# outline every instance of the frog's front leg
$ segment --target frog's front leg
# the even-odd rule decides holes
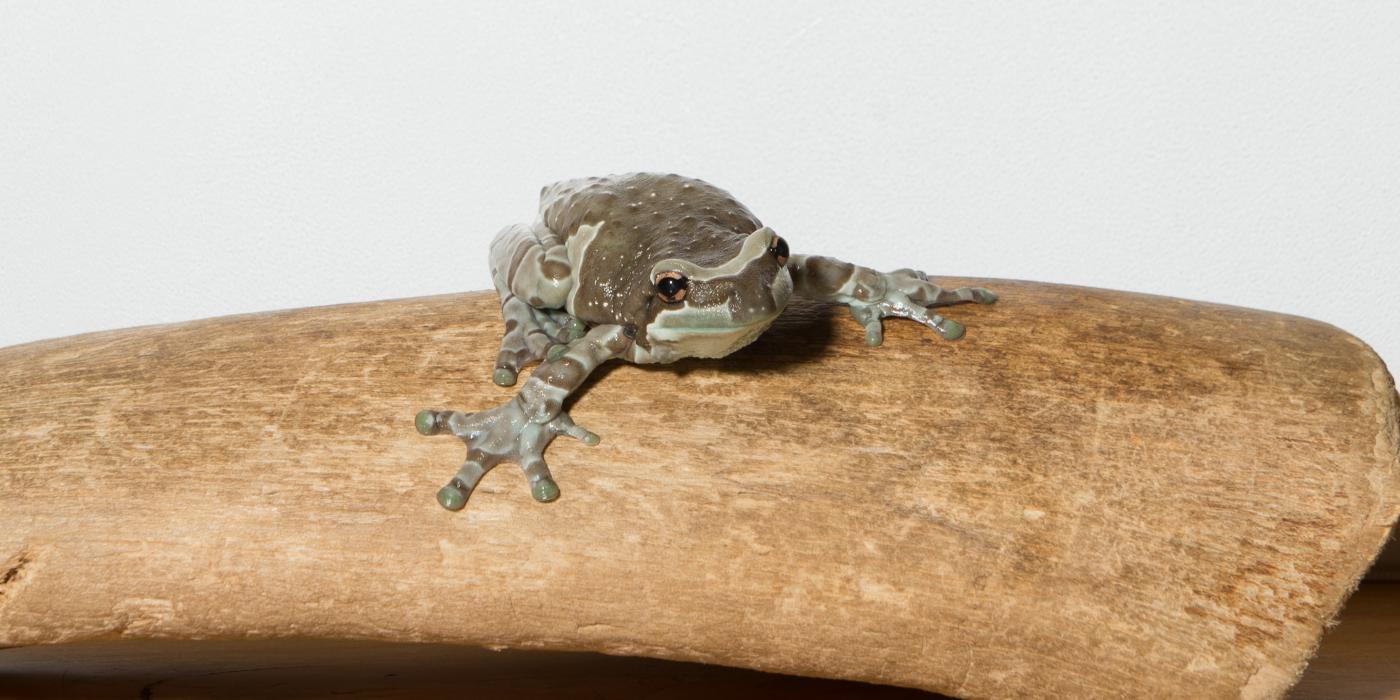
[[[963,287],[947,289],[928,281],[927,275],[916,270],[904,269],[884,273],[828,257],[793,255],[787,266],[794,283],[794,292],[815,299],[846,304],[855,318],[865,327],[867,345],[876,346],[883,342],[882,317],[897,317],[915,320],[931,328],[948,341],[961,338],[965,331],[962,324],[928,310],[934,307],[971,302],[985,304],[995,303],[997,295],[982,287]]]
[[[567,435],[591,445],[598,444],[599,437],[577,425],[562,409],[563,401],[581,385],[598,365],[626,351],[633,339],[622,326],[607,325],[593,328],[583,337],[569,344],[565,352],[542,365],[534,372],[516,396],[505,404],[477,413],[454,411],[424,410],[416,416],[418,432],[428,435],[450,432],[463,440],[467,447],[467,459],[454,477],[438,491],[439,504],[450,510],[460,510],[484,474],[502,462],[514,462],[520,465],[530,485],[533,497],[542,503],[557,499],[560,492],[543,457],[544,450],[556,436]]]

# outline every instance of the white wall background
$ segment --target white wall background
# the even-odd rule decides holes
[[[533,217],[538,186],[560,178],[641,169],[671,170],[702,177],[733,191],[800,251],[832,254],[886,269],[913,265],[938,273],[1035,279],[1142,291],[1284,311],[1323,319],[1357,334],[1400,365],[1400,3],[816,3],[310,3],[210,2],[79,3],[0,2],[0,345],[94,330],[257,310],[489,288],[485,248],[499,226]]]

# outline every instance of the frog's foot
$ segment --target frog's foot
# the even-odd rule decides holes
[[[866,328],[866,343],[871,346],[879,346],[883,341],[882,318],[891,317],[908,318],[926,325],[947,340],[957,340],[965,334],[964,325],[930,311],[934,307],[965,303],[991,304],[997,302],[997,295],[982,287],[960,287],[953,289],[945,289],[929,281],[927,274],[908,268],[881,274],[885,294],[877,301],[854,300],[849,302],[852,314]]]
[[[501,341],[501,346],[492,376],[493,382],[501,386],[514,385],[523,366],[548,359],[551,352],[562,353],[567,344],[582,337],[587,329],[584,323],[561,309],[542,309],[531,306],[517,297],[512,297],[503,304],[502,312],[506,322],[506,332]]]
[[[890,289],[885,293],[883,300],[872,302],[851,301],[849,305],[852,315],[866,328],[866,342],[870,347],[879,346],[883,341],[882,319],[888,317],[907,318],[923,324],[933,330],[946,340],[958,340],[964,335],[965,329],[962,324],[933,312],[924,304],[914,301],[906,293]]]
[[[545,423],[532,422],[516,398],[504,404],[478,413],[429,410],[420,411],[416,417],[416,427],[424,436],[450,432],[463,440],[467,447],[467,459],[452,479],[438,491],[437,500],[445,508],[453,511],[462,509],[473,491],[486,472],[503,462],[514,462],[520,465],[529,483],[532,495],[538,502],[549,502],[557,499],[561,492],[553,479],[543,457],[543,451],[554,438],[560,435],[568,435],[591,445],[599,444],[599,437],[574,423],[566,413],[561,412]]]

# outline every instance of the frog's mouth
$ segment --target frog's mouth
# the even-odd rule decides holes
[[[671,357],[691,357],[712,358],[723,357],[751,343],[765,331],[779,315],[780,310],[766,316],[739,323],[724,315],[701,312],[695,309],[663,310],[646,329],[648,339],[652,345],[665,347]]]

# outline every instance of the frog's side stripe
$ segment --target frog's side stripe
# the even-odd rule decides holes
[[[662,271],[680,271],[692,280],[705,281],[723,277],[736,276],[753,261],[765,255],[776,237],[772,229],[765,226],[748,235],[745,239],[738,253],[732,258],[721,265],[713,267],[701,267],[686,260],[675,258],[665,259],[652,266],[651,277]]]
[[[568,239],[565,245],[566,258],[573,270],[581,270],[590,245],[605,225],[605,221],[598,222],[579,226]],[[564,306],[570,314],[576,314],[575,300],[581,284],[573,284],[568,293]]]

